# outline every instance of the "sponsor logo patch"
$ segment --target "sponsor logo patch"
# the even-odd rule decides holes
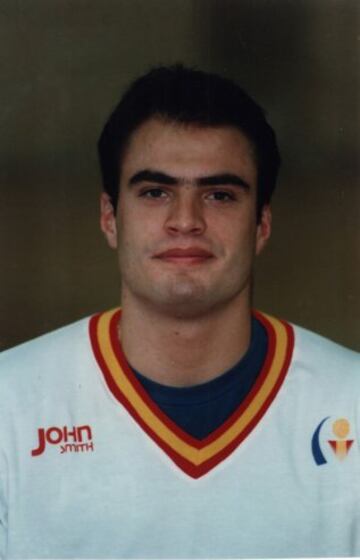
[[[37,431],[37,446],[31,450],[31,455],[35,457],[43,454],[48,445],[54,446],[58,446],[60,454],[69,453],[73,453],[94,452],[94,444],[92,440],[92,431],[90,425],[84,425],[82,426],[74,426],[70,428],[66,426],[61,427],[53,426],[46,428],[39,428]]]
[[[326,464],[328,461],[327,457],[329,449],[331,449],[336,458],[341,461],[347,457],[354,441],[354,439],[349,439],[348,437],[351,431],[351,426],[349,421],[345,418],[338,418],[331,423],[331,430],[329,435],[330,423],[331,417],[327,416],[321,421],[316,428],[312,437],[311,445],[312,453],[315,463],[319,466]],[[323,433],[328,434],[329,439],[323,437]]]

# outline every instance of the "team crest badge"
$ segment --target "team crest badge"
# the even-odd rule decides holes
[[[311,443],[312,453],[315,463],[319,466],[326,464],[329,453],[340,461],[344,460],[348,455],[354,441],[353,439],[349,438],[351,431],[350,422],[345,418],[338,418],[332,421],[331,422],[331,417],[325,417],[318,425],[313,434]]]

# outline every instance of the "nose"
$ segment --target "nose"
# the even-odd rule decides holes
[[[169,209],[169,213],[165,225],[166,230],[173,235],[181,234],[192,235],[198,235],[203,233],[206,228],[206,223],[204,218],[202,204],[196,192],[193,192],[191,188],[183,187],[179,187],[181,191],[171,205]]]

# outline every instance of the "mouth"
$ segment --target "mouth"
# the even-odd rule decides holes
[[[186,264],[190,265],[195,264],[200,264],[206,262],[214,257],[212,253],[208,251],[198,247],[191,247],[187,248],[174,248],[154,255],[154,258],[158,259],[164,262],[178,264]]]

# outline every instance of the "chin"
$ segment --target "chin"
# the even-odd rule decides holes
[[[181,286],[181,289],[173,290],[167,294],[161,293],[161,297],[158,297],[155,305],[166,314],[173,317],[186,319],[197,318],[206,315],[210,311],[219,305],[218,296],[217,294],[213,294],[213,298],[202,286],[202,289],[191,287]]]
[[[201,282],[188,278],[178,278],[170,282],[158,283],[159,295],[170,302],[179,303],[183,302],[184,304],[204,300],[207,296],[207,289]]]
[[[161,306],[163,313],[170,317],[170,316],[179,319],[198,319],[202,316],[206,315],[209,311],[209,307],[203,302],[195,301],[193,300],[181,301],[171,301],[163,302]]]

